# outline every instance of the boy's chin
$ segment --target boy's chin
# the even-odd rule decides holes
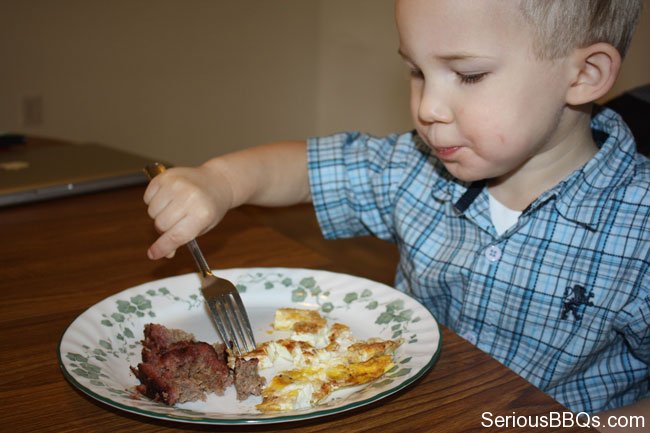
[[[455,164],[449,164],[443,163],[450,174],[456,179],[463,182],[469,183],[484,180],[486,179],[486,176],[479,172],[469,169],[462,168]]]

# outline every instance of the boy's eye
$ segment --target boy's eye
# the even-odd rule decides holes
[[[468,74],[458,73],[457,71],[457,74],[462,84],[473,84],[478,82],[482,80],[487,74],[488,73],[482,73]]]

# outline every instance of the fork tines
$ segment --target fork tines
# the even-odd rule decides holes
[[[251,326],[239,293],[235,292],[221,293],[216,296],[204,296],[213,315],[218,334],[224,343],[232,349],[238,355],[242,355],[255,349],[255,343]]]

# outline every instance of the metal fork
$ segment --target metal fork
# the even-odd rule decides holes
[[[206,260],[200,249],[196,240],[192,240],[186,244],[199,269],[202,279],[201,291],[210,311],[210,315],[215,325],[220,338],[228,346],[238,355],[254,350],[256,345],[250,321],[239,293],[233,283],[228,280],[215,276],[208,265]],[[145,172],[150,180],[167,169],[163,164],[156,163],[145,166]]]

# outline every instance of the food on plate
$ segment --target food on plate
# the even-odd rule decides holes
[[[357,341],[352,335],[348,326],[340,323],[334,323],[331,327],[327,327],[327,322],[317,311],[282,308],[276,311],[273,327],[280,330],[292,330],[289,338],[269,341],[261,344],[255,350],[244,355],[244,359],[258,359],[260,368],[268,368],[276,365],[279,361],[289,363],[292,368],[281,372],[273,377],[268,385],[262,392],[263,401],[255,407],[263,413],[302,409],[312,407],[320,403],[334,391],[346,387],[364,384],[377,379],[395,366],[392,356],[402,340],[392,340],[370,339],[366,341]]]
[[[252,351],[237,358],[224,344],[211,344],[195,341],[193,334],[156,324],[145,324],[141,364],[130,369],[141,382],[136,388],[144,396],[169,405],[198,400],[205,400],[207,392],[222,395],[227,387],[234,385],[238,400],[245,400],[252,395],[262,397],[262,402],[255,407],[264,413],[304,409],[318,405],[335,391],[342,388],[365,384],[381,377],[395,366],[393,355],[403,340],[384,340],[376,338],[357,340],[347,325],[340,323],[330,324],[315,310],[281,308],[276,311],[272,327],[278,331],[288,331],[283,337],[261,343]],[[265,388],[267,377],[270,381]],[[266,372],[265,377],[259,372]]]
[[[261,412],[272,412],[293,410],[309,408],[317,405],[334,391],[344,387],[364,384],[377,379],[392,368],[394,364],[391,355],[383,355],[358,363],[350,363],[342,359],[334,359],[326,363],[318,363],[305,368],[285,371],[273,377],[270,384],[262,391],[263,402],[256,406]]]
[[[228,366],[228,356],[225,344],[211,344],[195,341],[193,335],[178,329],[170,329],[158,324],[146,324],[144,330],[144,336],[142,354],[142,363],[138,364],[137,368],[131,367],[132,371],[141,383],[135,388],[140,393],[152,399],[169,405],[198,400],[205,400],[207,393],[213,392],[222,396],[225,390],[234,383],[237,393],[238,399],[245,399],[250,395],[259,395],[265,380],[257,375],[257,361],[244,361],[236,364],[234,373]]]
[[[313,310],[290,308],[281,308],[276,311],[273,324],[274,329],[281,330],[293,331],[297,333],[315,333],[326,327],[327,321],[317,311]]]
[[[261,395],[262,388],[265,384],[265,379],[258,374],[258,365],[259,361],[256,359],[245,360],[241,358],[236,358],[234,366],[234,382],[238,401],[239,400],[246,400],[249,396],[254,395],[258,396]]]

